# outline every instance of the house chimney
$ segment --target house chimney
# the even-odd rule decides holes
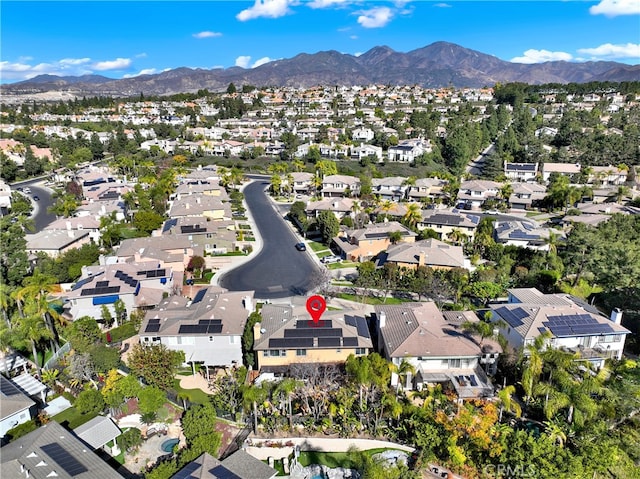
[[[611,313],[611,314],[610,318],[612,322],[619,325],[621,324],[622,316],[622,310],[619,308],[614,308]]]
[[[424,266],[425,264],[425,260],[426,256],[424,251],[420,251],[418,257],[418,266]]]
[[[71,230],[72,229],[72,225],[70,221],[66,221],[66,228],[67,230]]]
[[[246,310],[250,312],[254,311],[253,310],[253,306],[252,301],[250,296],[245,296],[243,299],[243,304]]]
[[[68,230],[68,234],[69,238],[75,238],[74,231],[72,230]]]
[[[386,325],[386,312],[382,311],[378,314],[379,323],[378,324],[379,329],[381,329],[385,327]]]
[[[261,336],[264,330],[265,333],[266,331],[267,330],[261,329],[262,327],[261,322],[256,322],[253,327],[254,339],[254,344]]]

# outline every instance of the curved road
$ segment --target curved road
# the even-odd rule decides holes
[[[56,215],[48,212],[48,207],[52,206],[54,202],[52,197],[53,191],[44,185],[44,180],[40,179],[33,179],[12,184],[11,187],[14,191],[18,186],[23,188],[30,187],[31,194],[21,193],[30,200],[34,208],[31,216],[33,217],[36,232],[42,231],[49,224],[56,220]],[[39,197],[39,201],[34,201],[33,198],[34,195]]]
[[[243,189],[246,203],[262,238],[263,246],[260,252],[250,261],[224,274],[220,279],[219,285],[231,291],[254,291],[255,298],[266,299],[276,299],[299,295],[305,295],[315,287],[318,281],[319,268],[309,255],[309,252],[301,252],[296,250],[294,245],[301,240],[291,230],[289,226],[272,205],[264,190],[268,187],[269,181],[257,179]]]

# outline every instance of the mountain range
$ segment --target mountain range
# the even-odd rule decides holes
[[[568,83],[640,81],[640,65],[629,65],[617,62],[599,61],[578,63],[559,61],[531,64],[510,63],[493,56],[446,42],[436,42],[427,46],[405,53],[397,52],[386,46],[377,46],[359,56],[331,51],[322,51],[314,54],[302,53],[292,58],[273,61],[251,69],[238,67],[211,69],[178,68],[155,74],[123,79],[113,79],[98,75],[90,75],[75,77],[61,77],[50,75],[40,75],[29,80],[0,86],[0,93],[18,95],[57,91],[64,91],[81,96],[109,96],[166,95],[191,92],[206,89],[213,92],[224,91],[230,83],[263,87],[310,87],[318,85],[359,85],[376,84],[399,85],[418,85],[426,88],[453,87],[459,88],[492,86],[497,83],[520,82],[529,84]]]

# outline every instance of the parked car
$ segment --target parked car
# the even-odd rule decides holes
[[[34,195],[33,198],[34,201],[39,201],[40,199],[38,195]]]
[[[322,257],[320,261],[325,264],[337,263],[341,261],[341,257],[336,255],[331,255],[323,257]]]
[[[25,187],[23,191],[26,194],[30,194],[31,192],[30,188],[29,187]]]
[[[306,245],[303,243],[297,243],[295,246],[295,248],[299,251],[306,251]]]

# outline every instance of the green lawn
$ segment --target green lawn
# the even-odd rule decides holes
[[[52,419],[61,424],[66,423],[69,429],[74,429],[94,418],[98,416],[98,413],[88,414],[82,414],[74,407],[72,407],[52,417]]]
[[[329,247],[321,243],[314,241],[308,241],[307,243],[310,248],[315,252],[323,251],[325,250],[329,251]]]
[[[186,396],[190,402],[199,404],[203,404],[209,401],[209,395],[203,391],[199,389],[185,389],[181,388],[177,379],[174,382],[174,388],[177,393],[186,395]]]
[[[334,263],[327,265],[329,269],[333,270],[335,269],[339,269],[358,266],[357,265],[357,263],[349,261],[344,261],[344,260],[338,263]]]
[[[331,468],[336,468],[340,467],[344,468],[355,469],[357,464],[354,460],[354,454],[350,452],[328,452],[305,451],[301,452],[298,460],[301,465],[305,467],[314,464],[324,465]],[[388,450],[396,450],[394,449],[378,448],[361,452],[369,456]]]
[[[383,301],[382,299],[371,297],[366,297],[364,303],[372,305],[379,305],[386,304],[388,305],[401,304],[405,302],[412,302],[408,299],[404,300],[397,298],[390,297]],[[343,299],[358,302],[362,302],[362,297],[351,294],[341,293],[336,297]]]
[[[131,337],[138,334],[138,330],[133,322],[128,322],[120,326],[109,330],[109,333],[111,338],[111,342],[118,342]],[[106,341],[106,333],[103,334],[103,341],[107,342]]]

